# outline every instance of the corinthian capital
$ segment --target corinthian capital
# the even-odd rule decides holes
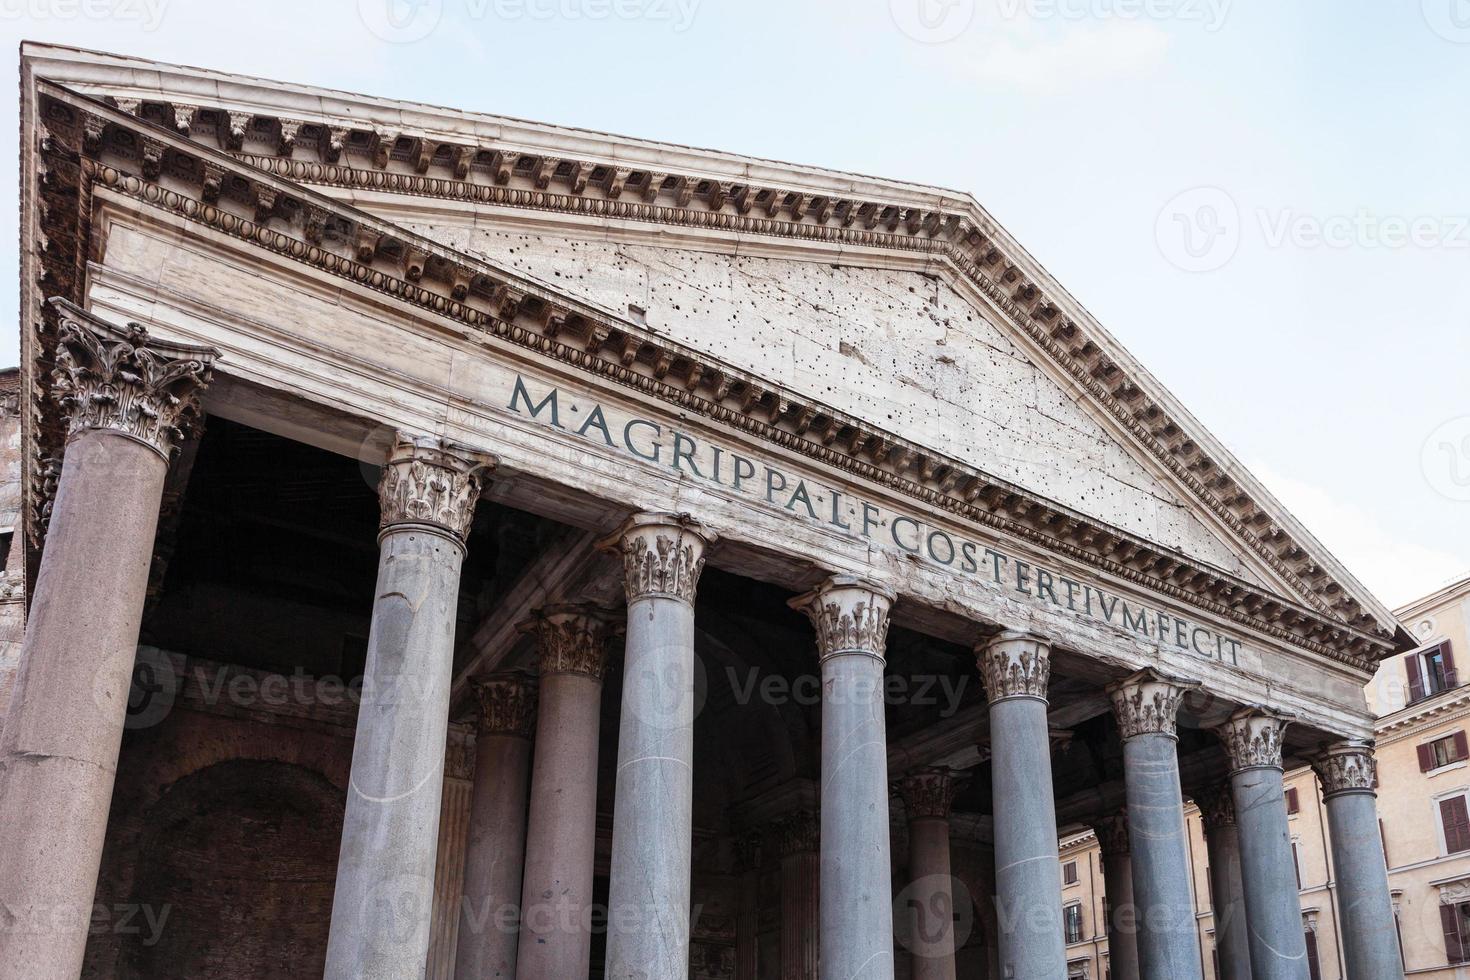
[[[434,437],[411,437],[400,434],[384,468],[379,487],[382,528],[403,524],[429,525],[445,530],[462,543],[468,534],[475,507],[483,488],[483,478],[499,462],[492,456],[455,449]]]
[[[606,665],[606,641],[614,631],[615,624],[609,611],[591,605],[556,605],[537,610],[532,619],[523,625],[521,629],[536,633],[540,671],[543,676],[560,673],[580,674],[599,681],[603,678]]]
[[[1322,785],[1324,799],[1346,793],[1375,793],[1378,784],[1376,761],[1373,750],[1374,742],[1367,740],[1347,740],[1324,747],[1311,761]]]
[[[619,552],[623,559],[627,599],[628,603],[649,598],[670,598],[693,604],[706,550],[715,540],[715,534],[688,516],[669,513],[642,513],[634,516],[615,534],[601,543],[601,547]]]
[[[1017,631],[1004,631],[977,648],[977,662],[991,703],[1013,698],[1028,697],[1045,701],[1048,695],[1050,644],[1045,638],[1030,633]]]
[[[521,673],[505,673],[474,680],[474,692],[480,708],[477,729],[479,735],[504,735],[530,739],[534,729],[537,689],[532,679]]]
[[[1111,697],[1122,740],[1127,740],[1143,734],[1158,734],[1173,738],[1177,737],[1176,728],[1177,713],[1185,695],[1191,690],[1200,687],[1198,683],[1171,679],[1151,669],[1145,669],[1134,674],[1124,680],[1108,686],[1107,693]]]
[[[946,768],[923,768],[908,773],[898,781],[898,790],[904,802],[906,812],[910,820],[927,818],[948,820],[958,784],[953,771]]]
[[[147,445],[167,459],[179,442],[188,436],[200,417],[199,396],[212,378],[212,364],[221,355],[213,348],[171,343],[151,338],[146,329],[135,322],[120,329],[65,301],[57,298],[51,301],[59,316],[60,328],[52,382],[68,425],[69,439],[92,429],[115,432]]]
[[[791,608],[805,613],[813,624],[817,635],[820,660],[843,654],[863,654],[883,660],[891,609],[897,593],[886,586],[852,576],[838,575],[829,579],[816,589],[789,601]]]
[[[806,810],[797,811],[777,819],[772,826],[771,831],[778,853],[782,856],[804,853],[814,853],[819,850],[820,840],[820,817],[818,813]]]
[[[1258,708],[1246,707],[1238,710],[1222,725],[1216,729],[1229,758],[1232,772],[1255,768],[1282,768],[1282,736],[1291,720],[1289,716],[1269,712]]]
[[[1195,800],[1200,810],[1203,828],[1208,833],[1222,828],[1235,826],[1236,818],[1233,798],[1229,782],[1225,780],[1196,795]]]
[[[1104,857],[1112,855],[1122,855],[1131,853],[1131,845],[1126,808],[1100,819],[1094,825],[1094,831]]]

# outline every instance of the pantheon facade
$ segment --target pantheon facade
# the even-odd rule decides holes
[[[967,193],[62,47],[26,45],[21,52],[20,509],[10,567],[28,608],[0,733],[0,979],[189,978],[748,980],[1059,980],[1068,976],[1057,835],[1095,827],[1105,847],[1112,979],[1204,977],[1182,807],[1205,808],[1221,977],[1308,978],[1283,792],[1282,767],[1311,763],[1325,792],[1352,980],[1402,977],[1376,813],[1373,721],[1362,692],[1380,660],[1416,644],[1389,612]]]

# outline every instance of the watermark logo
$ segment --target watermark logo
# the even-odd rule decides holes
[[[1437,427],[1424,442],[1421,451],[1421,469],[1428,484],[1442,496],[1455,501],[1470,502],[1470,414],[1449,420]]]
[[[358,0],[359,15],[365,27],[378,38],[389,43],[412,43],[426,38],[437,28],[443,17],[443,0]]]
[[[3,0],[0,4],[0,21],[24,21],[31,24],[85,20],[121,22],[135,22],[143,31],[152,32],[160,26],[169,0]]]
[[[1060,20],[1074,23],[1112,21],[1169,21],[1198,24],[1207,32],[1214,33],[1223,27],[1230,11],[1232,0],[997,0],[1001,18],[1008,20]]]
[[[970,26],[976,15],[976,0],[890,0],[890,16],[900,31],[913,40],[925,44],[940,44],[950,42],[961,36]]]
[[[1441,37],[1453,43],[1462,44],[1470,44],[1470,0],[1421,0],[1422,9],[1425,20],[1431,29]]]
[[[1163,207],[1156,219],[1155,238],[1161,253],[1170,263],[1187,272],[1209,272],[1223,268],[1234,256],[1240,247],[1242,226],[1239,208],[1231,195],[1217,187],[1199,187],[1179,193]]]
[[[975,903],[968,888],[960,878],[948,875],[927,875],[919,878],[900,891],[893,902],[896,939],[900,947],[919,957],[941,959],[953,956],[953,952],[967,943],[974,929],[975,919]]]

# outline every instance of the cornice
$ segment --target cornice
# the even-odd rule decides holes
[[[158,208],[472,328],[469,334],[498,338],[743,431],[937,507],[1363,671],[1392,649],[1392,639],[1359,610],[1350,626],[1322,608],[1312,609],[1057,504],[663,338],[605,310],[558,295],[550,287],[519,277],[242,164],[220,153],[52,84],[39,82],[46,131],[37,135],[41,157],[75,169],[69,186],[77,210],[95,183],[152,208]],[[1052,308],[1055,330],[1042,332],[1057,351],[1071,328]],[[1019,317],[1021,309],[983,272],[987,292]],[[675,220],[687,209],[658,208],[657,220]],[[41,337],[41,357],[55,346]],[[63,250],[70,261],[85,249]],[[745,218],[725,213],[725,223]]]
[[[1412,736],[1427,728],[1434,727],[1470,716],[1470,686],[1465,686],[1448,693],[1449,697],[1437,696],[1387,715],[1381,716],[1375,726],[1375,737],[1379,746],[1387,745]]]

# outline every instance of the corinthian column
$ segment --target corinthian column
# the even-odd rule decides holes
[[[1403,972],[1376,809],[1377,773],[1372,741],[1348,740],[1326,747],[1312,762],[1321,783],[1330,830],[1332,854],[1339,895],[1346,974],[1354,980],[1402,980]]]
[[[885,644],[894,592],[884,586],[849,576],[834,576],[815,590],[791,601],[792,607],[805,612],[815,626],[822,674],[820,935],[821,975],[826,980],[892,980],[894,975],[889,810],[883,682]]]
[[[521,914],[518,980],[556,980],[589,975],[591,949],[591,914],[596,838],[596,805],[601,694],[610,624],[605,611],[587,606],[559,605],[540,610],[529,627],[538,638],[540,671],[540,711],[537,729]]]
[[[1186,692],[1199,685],[1171,680],[1146,669],[1108,688],[1123,744],[1124,772],[1131,853],[1134,904],[1138,911],[1137,951],[1142,976],[1200,980],[1203,971],[1197,944],[1189,877],[1190,867],[1189,844],[1185,829],[1177,753],[1176,715]]]
[[[978,663],[990,702],[989,708],[997,899],[1001,974],[1027,980],[1065,976],[1066,966],[1061,910],[1061,890],[1047,718],[1050,644],[1044,638],[1028,633],[1006,630],[977,650]]]
[[[420,975],[428,948],[458,590],[466,538],[490,458],[453,451],[437,440],[399,437],[385,468],[379,486],[381,514],[380,559],[334,897],[325,973],[326,980],[399,980]]]
[[[1135,903],[1129,826],[1126,810],[1101,819],[1094,827],[1100,848],[1104,877],[1104,889],[1109,914],[1107,924],[1109,971],[1114,980],[1140,980],[1137,934],[1137,907]]]
[[[1218,731],[1231,762],[1231,793],[1236,815],[1248,929],[1251,969],[1254,980],[1307,980],[1309,975],[1298,887],[1294,867],[1284,795],[1282,760],[1282,737],[1288,718],[1250,707],[1239,709]]]
[[[160,342],[135,323],[121,330],[66,304],[56,303],[61,327],[53,381],[68,428],[68,441],[0,748],[0,978],[7,980],[75,980],[81,970],[121,740],[163,486],[171,452],[199,418],[199,395],[209,381],[216,350]]]
[[[1251,980],[1249,941],[1240,858],[1240,845],[1230,785],[1225,782],[1198,796],[1207,850],[1216,947],[1219,960],[1219,980]]]
[[[781,879],[780,980],[817,980],[819,963],[820,875],[820,826],[818,816],[807,810],[783,818],[775,827],[775,839],[780,855]]]
[[[478,704],[476,756],[455,967],[457,980],[509,979],[516,976],[516,912],[521,894],[531,736],[535,719],[536,687],[525,674],[508,673],[475,680],[474,689]]]
[[[736,866],[739,873],[739,890],[736,927],[735,980],[756,980],[759,963],[759,886],[765,840],[759,832],[749,831],[737,836],[735,840]]]
[[[900,910],[900,914],[909,914],[910,976],[915,980],[956,980],[954,920],[955,910],[950,855],[950,810],[956,788],[954,774],[949,769],[922,769],[908,774],[898,783],[908,820],[910,894],[913,908]]]
[[[606,976],[609,980],[684,980],[688,977],[692,843],[692,767],[694,707],[694,600],[706,549],[715,536],[687,516],[653,513],[636,515],[609,542],[623,557],[628,610],[612,848]]]

